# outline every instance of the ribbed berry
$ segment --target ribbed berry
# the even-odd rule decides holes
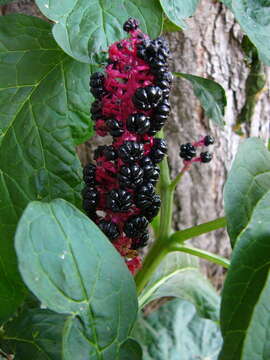
[[[103,73],[99,72],[96,72],[92,74],[90,78],[90,88],[91,92],[95,98],[100,99],[105,93],[104,87],[104,83],[105,77]]]
[[[127,129],[131,132],[140,135],[147,133],[150,127],[150,117],[146,116],[145,115],[140,113],[136,113],[129,116],[129,117],[127,120]]]
[[[143,171],[143,179],[145,183],[150,183],[153,185],[155,185],[159,178],[160,170],[157,166],[155,166],[151,159],[149,157],[145,157],[141,160],[141,164]]]
[[[109,132],[111,136],[116,137],[118,137],[122,135],[124,131],[123,126],[124,125],[115,119],[111,118],[110,118],[106,120],[106,124]]]
[[[113,241],[114,240],[120,235],[120,231],[119,228],[116,223],[115,223],[111,221],[101,220],[98,224],[99,227],[109,239]]]
[[[138,164],[132,164],[134,165],[127,166],[125,165],[121,167],[119,171],[118,176],[119,183],[121,187],[131,188],[134,189],[141,185],[143,181],[143,177],[144,173],[140,166],[136,165]]]
[[[90,163],[84,167],[83,172],[83,179],[86,185],[90,186],[92,187],[96,185],[95,175],[96,171],[96,166]]]
[[[124,24],[123,26],[123,30],[127,32],[129,32],[137,29],[139,25],[139,21],[136,19],[130,17]]]
[[[130,208],[132,205],[132,197],[131,193],[125,190],[121,189],[115,189],[110,191],[107,195],[106,201],[107,207],[108,208],[114,212],[127,212]]]
[[[133,102],[135,106],[139,109],[144,110],[149,110],[153,108],[158,107],[157,106],[161,100],[163,94],[161,89],[157,86],[145,86],[147,87],[142,87],[137,89],[133,97]]]
[[[201,162],[204,163],[208,163],[212,160],[213,156],[211,153],[207,152],[202,152],[200,155]]]
[[[151,205],[151,200],[152,198],[155,194],[154,187],[153,185],[148,183],[142,186],[137,190],[135,199],[135,203],[138,207],[142,209]]]
[[[162,161],[167,152],[167,144],[165,140],[163,139],[156,138],[155,140],[154,138],[154,144],[152,148],[150,153],[150,157],[154,163],[158,163]]]
[[[139,188],[136,196],[135,201],[136,205],[142,210],[142,214],[149,220],[152,220],[158,213],[160,208],[161,202],[160,196],[156,194],[155,194],[153,185],[150,183],[146,184],[148,185],[144,185]]]
[[[215,138],[213,136],[209,135],[207,135],[206,137],[205,135],[204,141],[204,145],[206,146],[213,145],[215,142]]]
[[[140,160],[143,157],[144,153],[144,149],[143,144],[133,141],[125,141],[124,144],[119,147],[118,155],[124,162],[129,163],[135,162]]]
[[[146,232],[142,234],[139,238],[135,239],[133,239],[131,248],[134,250],[136,250],[138,249],[146,246],[149,239],[149,235],[148,232]]]
[[[83,202],[83,207],[86,212],[94,212],[98,204],[99,199],[99,195],[97,190],[95,188],[91,187],[85,187],[82,192]]]
[[[91,104],[91,108],[90,110],[92,119],[95,120],[101,119],[103,117],[102,112],[102,105],[100,101],[101,100],[96,100]]]
[[[151,200],[151,205],[150,205],[142,210],[142,214],[146,217],[148,221],[150,221],[155,217],[158,215],[160,208],[161,204],[161,200],[159,195],[155,194]]]
[[[129,219],[125,224],[124,227],[124,231],[127,236],[131,238],[137,238],[143,235],[145,232],[149,223],[146,217],[140,215],[138,216],[134,216],[130,218]]]
[[[189,161],[194,157],[196,156],[196,149],[191,143],[187,143],[180,146],[180,157],[187,161]]]

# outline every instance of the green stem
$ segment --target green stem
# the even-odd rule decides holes
[[[184,230],[175,232],[170,238],[169,240],[171,244],[180,243],[182,243],[187,240],[204,234],[218,229],[226,226],[226,218],[222,217],[209,222],[204,223]]]
[[[170,252],[177,251],[188,253],[207,260],[214,263],[222,266],[225,268],[229,268],[230,264],[229,260],[221,256],[211,253],[207,251],[191,247],[178,245],[179,244],[175,244],[170,247]]]
[[[167,159],[165,158],[160,165],[161,172],[160,177],[160,187],[161,203],[160,220],[160,224],[159,229],[157,233],[157,237],[153,245],[150,249],[144,260],[142,269],[136,274],[135,278],[137,289],[137,293],[140,294],[140,293],[151,277],[160,263],[169,251],[168,246],[168,240],[170,236],[171,232],[171,226],[173,206],[173,190],[169,186],[171,182],[169,174],[169,169]]]
[[[164,244],[163,244],[159,241],[155,241],[153,245],[150,249],[144,260],[142,269],[136,274],[135,279],[137,290],[138,295],[140,294],[144,287],[148,282],[158,266],[163,259],[167,254],[169,250],[165,248]]]

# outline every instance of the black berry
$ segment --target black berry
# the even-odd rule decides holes
[[[204,145],[206,146],[213,145],[215,142],[215,138],[213,136],[209,135],[207,135],[206,137],[205,135],[204,141]]]
[[[153,108],[158,107],[157,106],[161,100],[163,95],[162,91],[158,86],[154,86],[150,85],[150,86],[138,88],[135,93],[133,97],[133,102],[136,107],[142,110],[149,110]]]
[[[149,235],[148,232],[146,232],[139,237],[140,238],[134,239],[133,239],[131,248],[135,250],[137,250],[138,249],[146,246],[149,239]]]
[[[141,185],[143,181],[143,177],[144,173],[140,166],[136,165],[138,164],[132,164],[134,165],[126,166],[122,166],[119,171],[118,176],[119,183],[121,187],[125,187],[134,189]]]
[[[115,137],[119,137],[120,136],[124,133],[123,124],[116,120],[117,119],[110,118],[106,120],[106,124],[108,128],[108,130],[111,136]]]
[[[137,29],[139,25],[139,21],[136,19],[130,17],[124,24],[123,26],[123,30],[127,32],[129,32]]]
[[[158,163],[162,161],[164,157],[167,152],[167,144],[165,140],[163,139],[155,138],[154,140],[154,144],[152,148],[150,153],[150,157],[154,163]]]
[[[145,216],[138,215],[140,216],[133,216],[125,223],[124,227],[124,231],[128,237],[133,238],[137,238],[143,235],[145,232],[149,223]]]
[[[180,157],[187,161],[189,161],[194,157],[196,156],[196,149],[191,143],[187,143],[180,146]]]
[[[83,179],[86,185],[87,185],[91,187],[95,186],[96,182],[95,177],[96,170],[96,166],[90,163],[84,167],[83,172]]]
[[[111,221],[101,220],[98,224],[99,227],[110,240],[115,240],[120,234],[120,232],[118,227],[115,223]]]
[[[110,191],[107,195],[107,199],[106,203],[108,208],[112,210],[114,212],[127,212],[130,208],[132,205],[132,196],[129,192],[122,189],[115,189]]]
[[[200,155],[201,162],[204,163],[208,163],[212,160],[213,156],[211,153],[207,152],[202,152]]]
[[[131,114],[127,120],[127,128],[130,132],[141,135],[146,133],[149,130],[150,126],[150,118],[146,116],[143,114],[138,113],[136,114]]]
[[[138,161],[143,157],[144,153],[144,148],[143,144],[133,141],[125,141],[124,144],[119,147],[119,149],[118,153],[120,158],[125,162],[130,163]]]
[[[82,192],[83,202],[83,209],[88,213],[94,212],[98,204],[99,199],[99,195],[97,190],[95,188],[91,187],[85,187]]]

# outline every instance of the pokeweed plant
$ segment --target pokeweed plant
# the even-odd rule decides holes
[[[194,162],[204,166],[212,160],[212,154],[206,149],[214,143],[214,138],[209,134],[180,146],[179,155],[183,160],[183,167],[176,178],[171,179],[166,154],[167,149],[162,130],[170,111],[169,95],[173,78],[183,77],[190,81],[208,117],[221,126],[227,99],[221,86],[210,80],[187,74],[169,72],[169,45],[161,36],[152,41],[149,36],[159,36],[165,13],[175,28],[184,25],[183,20],[195,10],[197,2],[188,1],[186,8],[176,1],[171,9],[166,2],[149,1],[146,5],[138,1],[98,5],[91,2],[87,5],[82,1],[61,3],[38,0],[37,4],[46,16],[55,22],[54,26],[39,19],[20,15],[0,17],[0,104],[1,108],[0,157],[0,215],[1,219],[0,260],[0,322],[0,356],[5,359],[83,359],[162,359],[175,356],[191,359],[202,355],[222,359],[265,359],[269,357],[269,284],[270,154],[260,139],[246,139],[240,146],[225,186],[224,196],[226,217],[175,232],[172,227],[173,197],[176,186]],[[188,245],[187,240],[227,226],[233,249],[231,262],[222,257]],[[97,148],[94,154],[95,163],[89,164],[82,170],[73,148],[90,137],[91,131],[88,110],[90,102],[95,131],[98,136],[111,135],[112,142]],[[218,295],[199,269],[197,258],[203,258],[229,269],[220,300]],[[260,32],[253,41],[251,22],[257,19],[251,15],[247,26],[240,10],[244,1],[226,3],[241,19],[241,24],[260,51],[264,60],[269,56],[267,48],[262,52]],[[165,296],[180,298],[148,319],[140,311],[147,303]],[[142,260],[140,250],[149,240],[148,226],[151,222],[155,240]],[[95,31],[87,32],[88,19],[99,20],[104,16],[106,26],[98,25]],[[257,1],[256,9],[249,5],[249,15],[269,8]],[[216,343],[202,342],[204,331],[216,337]],[[157,337],[157,330],[165,326],[172,337]],[[99,63],[109,42],[107,64]],[[77,27],[71,32],[79,16],[83,30],[80,34]],[[197,336],[193,338],[187,328],[192,322]],[[127,15],[139,17],[144,31],[138,28],[139,22]],[[91,72],[90,85],[92,96],[88,91],[88,80]],[[218,328],[219,321],[223,338],[223,345]],[[172,339],[176,339],[171,347],[165,348]],[[157,20],[154,26],[150,25],[153,18]],[[124,39],[123,30],[130,34]],[[145,5],[143,14],[138,10]],[[65,12],[71,12],[68,20]]]

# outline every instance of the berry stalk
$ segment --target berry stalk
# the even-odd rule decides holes
[[[97,164],[88,164],[84,169],[84,175],[85,187],[83,191],[83,207],[87,214],[101,229],[124,258],[131,272],[135,273],[141,266],[141,260],[138,250],[147,244],[149,237],[147,228],[150,221],[158,214],[161,203],[160,198],[155,191],[155,186],[158,180],[160,171],[157,165],[162,161],[167,151],[167,146],[165,140],[153,137],[164,126],[170,111],[169,95],[172,79],[172,75],[168,68],[169,49],[166,41],[162,37],[152,40],[138,28],[138,21],[130,18],[124,25],[123,29],[129,33],[129,37],[113,44],[109,48],[109,55],[108,64],[103,72],[93,73],[90,80],[90,89],[96,99],[90,108],[97,135],[102,137],[108,135],[112,137],[111,145],[101,146],[96,149],[94,158]]]

